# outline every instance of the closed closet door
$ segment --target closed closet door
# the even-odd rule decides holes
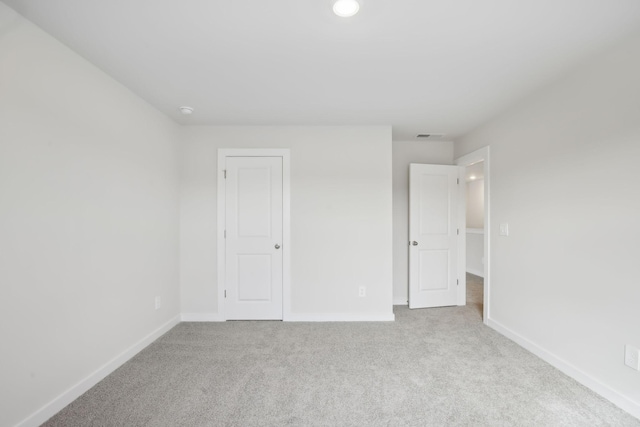
[[[228,157],[226,160],[225,201],[225,317],[230,320],[281,320],[283,315],[283,258],[282,254],[283,220],[283,164],[282,157]]]

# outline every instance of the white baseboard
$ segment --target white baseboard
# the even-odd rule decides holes
[[[467,268],[466,271],[468,273],[484,278],[484,271],[471,268]]]
[[[283,316],[283,321],[300,322],[338,322],[361,321],[394,321],[395,317],[393,313],[387,314],[343,314],[322,313],[318,314],[288,314]],[[181,313],[181,321],[186,322],[223,322],[226,320],[217,313]],[[404,305],[408,304],[405,301]]]
[[[323,313],[319,314],[289,314],[285,316],[284,321],[299,322],[372,322],[395,321],[395,315],[392,313],[372,313],[361,314],[355,313]]]
[[[398,298],[393,300],[393,305],[408,305],[408,302],[406,298]]]
[[[222,322],[226,320],[218,313],[182,313],[180,317],[182,322]]]
[[[633,400],[629,397],[615,390],[576,367],[570,363],[548,351],[531,341],[492,319],[488,319],[487,325],[506,337],[510,339],[556,368],[585,386],[635,417],[640,419],[640,403]]]
[[[179,323],[181,319],[177,316],[155,330],[102,366],[85,378],[64,392],[53,400],[19,423],[14,427],[38,427],[103,379],[133,357],[150,344]]]

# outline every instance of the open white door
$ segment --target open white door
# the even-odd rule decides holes
[[[409,226],[409,308],[437,307],[457,305],[459,224],[459,172],[461,168],[457,166],[410,164]]]
[[[283,157],[226,157],[225,202],[225,309],[226,319],[241,320],[281,320],[283,316],[283,215]]]

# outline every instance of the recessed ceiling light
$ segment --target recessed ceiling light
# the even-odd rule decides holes
[[[178,108],[183,115],[189,115],[193,113],[194,109],[191,107],[186,106],[182,106]]]
[[[475,180],[476,178],[476,176],[474,175],[472,175],[468,178],[471,180]]]
[[[339,0],[334,3],[333,10],[335,14],[341,17],[350,17],[354,15],[358,12],[359,8],[359,3],[355,0]]]

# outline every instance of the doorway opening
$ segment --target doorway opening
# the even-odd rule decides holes
[[[456,164],[465,167],[466,205],[466,244],[465,265],[467,289],[467,304],[477,306],[479,312],[482,316],[483,323],[488,324],[490,316],[490,206],[489,146],[456,159]]]
[[[466,263],[465,267],[467,291],[467,305],[476,308],[481,319],[483,310],[484,276],[484,161],[471,164],[465,168],[464,181],[466,188],[466,231]]]

